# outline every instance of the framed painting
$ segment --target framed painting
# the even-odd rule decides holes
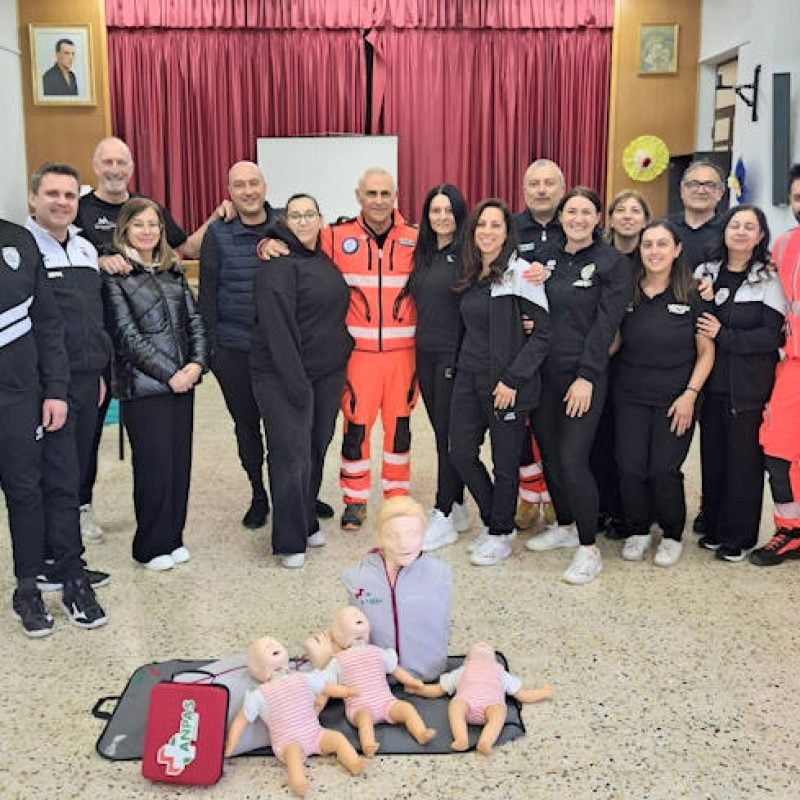
[[[639,75],[660,75],[677,73],[678,65],[678,40],[679,28],[678,24],[662,25],[642,24],[639,30]]]
[[[35,105],[67,105],[86,106],[95,105],[94,92],[94,79],[91,53],[92,38],[90,25],[55,25],[29,24],[33,100]]]

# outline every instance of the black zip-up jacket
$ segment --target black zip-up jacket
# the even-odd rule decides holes
[[[311,388],[310,382],[344,368],[354,344],[344,322],[350,299],[350,291],[340,272],[320,248],[308,250],[283,224],[268,228],[266,236],[284,241],[289,248],[289,255],[272,259],[257,271],[254,286],[254,302],[256,319],[250,361],[252,372],[273,372],[281,377],[291,401],[302,406]]]
[[[559,382],[565,390],[578,376],[595,384],[608,368],[608,352],[632,295],[632,282],[630,265],[627,257],[601,242],[593,243],[572,255],[561,249],[555,255],[556,264],[545,284],[549,306],[552,329],[552,342],[549,354],[543,368],[546,379]]]
[[[723,324],[715,339],[716,348],[715,363],[705,387],[707,394],[727,396],[734,411],[754,411],[762,408],[771,394],[780,347],[783,343],[783,328],[786,300],[777,274],[760,263],[753,264],[733,295],[724,284],[730,282],[730,274],[720,260],[700,265],[695,272],[695,277],[711,280],[715,289],[715,297],[710,310]]]
[[[530,209],[526,208],[525,210],[517,214],[513,218],[519,241],[518,251],[519,256],[530,263],[537,261],[545,265],[548,260],[556,257],[557,252],[563,247],[565,240],[565,235],[555,215],[546,225],[542,225],[534,219]]]
[[[437,251],[427,266],[415,266],[407,285],[408,291],[414,299],[417,311],[415,339],[416,350],[427,353],[451,354],[454,360],[458,348],[460,316],[459,312],[460,296],[454,290],[462,273],[462,262],[460,249],[454,242]]]
[[[107,327],[111,334],[115,349],[113,384],[115,396],[124,400],[171,393],[168,382],[175,373],[191,361],[198,364],[207,372],[207,346],[204,327],[182,270],[176,265],[165,271],[154,271],[129,258],[133,271],[127,275],[105,275],[103,287]]]
[[[64,342],[63,325],[33,236],[23,228],[0,218],[0,406],[15,403],[26,393],[39,386],[42,398],[68,400],[69,368]]]
[[[485,281],[474,284],[464,292],[461,302],[461,330],[460,341],[462,345],[466,332],[464,318],[469,316],[467,306],[474,301],[482,303],[478,295],[488,293],[488,320],[489,386],[492,390],[499,380],[517,392],[514,409],[528,411],[537,405],[541,389],[540,367],[546,358],[551,341],[551,328],[546,296],[542,286],[531,284],[521,275],[529,266],[523,259],[512,259],[501,283],[487,287]],[[523,314],[534,321],[534,332],[528,336],[524,333],[522,319]],[[458,368],[470,371],[462,350],[458,360]]]

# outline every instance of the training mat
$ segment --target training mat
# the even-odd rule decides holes
[[[96,751],[105,758],[113,760],[136,760],[142,757],[150,691],[155,684],[166,680],[193,681],[210,681],[212,673],[220,676],[213,681],[228,686],[230,693],[229,720],[238,712],[245,692],[256,684],[243,667],[245,655],[236,655],[222,661],[207,660],[173,660],[143,665],[134,672],[120,695],[100,697],[92,711],[95,717],[105,720],[106,724],[96,744]],[[425,746],[417,744],[402,725],[379,724],[375,726],[376,741],[381,745],[377,755],[424,754],[453,754],[447,710],[450,697],[431,699],[405,694],[401,686],[392,686],[395,696],[413,704],[429,727],[436,729],[437,736]],[[345,719],[343,701],[331,699],[319,717],[323,727],[341,731],[354,746],[360,749],[356,731]],[[247,727],[236,753],[251,755],[273,755],[265,726],[258,720]],[[506,696],[506,721],[497,742],[497,746],[525,735],[520,705],[514,698]],[[475,748],[481,727],[469,725],[470,750]],[[454,670],[462,664],[464,656],[449,656],[446,671]],[[507,671],[508,665],[505,656],[497,651],[496,658]]]

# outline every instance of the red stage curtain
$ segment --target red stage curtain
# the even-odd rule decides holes
[[[515,209],[522,207],[522,176],[529,162],[544,156],[562,165],[568,186],[581,184],[596,188],[604,195],[610,50],[610,31],[392,31],[374,31],[370,37],[376,52],[373,94],[373,127],[376,132],[399,135],[399,172],[400,206],[403,213],[416,220],[427,190],[444,180],[460,186],[470,204],[491,196],[503,198]]]
[[[105,0],[108,27],[217,28],[307,29],[312,28],[339,28],[368,29],[389,26],[400,28],[480,29],[561,28],[569,29],[582,27],[611,28],[613,16],[613,0],[135,0]]]
[[[114,132],[130,145],[136,163],[134,181],[137,190],[165,203],[176,218],[190,231],[206,218],[224,195],[229,165],[240,159],[255,159],[255,139],[260,136],[282,136],[364,132],[365,81],[364,48],[360,31],[167,31],[113,30],[109,31],[109,62]],[[211,0],[197,6],[213,6]]]

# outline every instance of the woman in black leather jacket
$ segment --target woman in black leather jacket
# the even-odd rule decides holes
[[[104,298],[107,326],[114,342],[114,393],[122,402],[122,414],[131,444],[134,475],[134,499],[137,527],[133,542],[133,558],[153,570],[166,570],[191,558],[183,542],[191,467],[194,387],[207,367],[207,347],[203,324],[176,258],[164,235],[164,222],[159,207],[151,200],[139,197],[130,199],[120,211],[114,238],[115,246],[133,268],[128,275],[105,275]]]

